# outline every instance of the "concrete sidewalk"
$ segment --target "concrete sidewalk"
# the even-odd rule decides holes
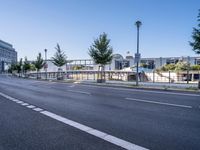
[[[115,81],[106,81],[106,83],[97,83],[96,80],[78,80],[80,81],[76,81],[76,83],[89,84],[97,85],[112,86],[125,87],[142,88],[154,89],[171,90],[187,90],[196,91],[200,91],[198,88],[198,84],[196,83],[192,83],[188,84],[184,83],[160,83],[144,82],[139,82],[139,86],[137,87],[135,82]]]

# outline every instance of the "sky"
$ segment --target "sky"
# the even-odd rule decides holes
[[[35,60],[40,51],[44,57],[44,49],[47,49],[47,57],[50,58],[54,55],[56,43],[58,43],[69,59],[86,59],[90,58],[88,54],[88,49],[93,42],[100,34],[104,32],[108,34],[108,38],[111,39],[110,45],[113,47],[114,53],[118,53],[125,56],[129,50],[132,55],[136,52],[136,37],[137,35],[135,23],[139,19],[142,23],[140,30],[140,52],[142,57],[164,57],[187,56],[196,56],[192,50],[188,43],[192,40],[191,36],[193,27],[197,26],[198,9],[200,9],[200,0],[0,0],[0,39],[9,43],[11,43],[18,53],[18,59],[27,56],[29,60]]]

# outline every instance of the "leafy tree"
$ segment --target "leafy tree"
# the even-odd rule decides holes
[[[16,69],[17,71],[17,63],[11,63],[11,64],[8,69],[8,72],[11,73],[13,73]]]
[[[53,64],[60,68],[61,67],[66,64],[67,60],[67,58],[65,54],[61,49],[59,45],[58,43],[56,47],[55,46],[56,52],[54,55],[54,57],[52,57],[52,60]]]
[[[175,71],[185,71],[189,69],[190,69],[190,64],[187,62],[183,61],[179,61],[175,66]]]
[[[57,44],[56,48],[55,46],[56,52],[54,55],[54,57],[52,57],[52,63],[58,67],[59,67],[58,70],[57,78],[58,80],[63,79],[63,77],[61,73],[62,71],[61,67],[67,63],[67,58],[65,54],[61,49],[59,44]]]
[[[193,50],[196,54],[200,54],[200,8],[199,10],[199,14],[197,18],[198,18],[197,21],[199,21],[198,27],[197,28],[193,28],[192,36],[193,40],[193,42],[190,42],[191,47],[192,45]]]
[[[102,75],[105,65],[110,63],[112,60],[113,48],[109,45],[110,43],[110,39],[107,38],[107,34],[105,33],[102,34],[98,37],[100,38],[95,39],[93,44],[91,45],[89,49],[89,53],[88,53],[92,59],[93,59],[96,64],[100,65],[101,71],[101,81],[102,79]]]
[[[193,65],[192,67],[191,65],[191,70],[200,70],[200,65]]]
[[[162,66],[160,70],[162,71],[166,71],[175,70],[175,66],[176,68],[175,64],[167,64],[163,66]]]
[[[23,62],[22,57],[19,62],[18,62],[16,67],[17,71],[17,72],[19,75],[20,78],[20,74],[22,70]]]
[[[30,70],[32,71],[36,71],[36,68],[34,64],[32,63],[30,63]]]
[[[34,65],[37,71],[37,80],[39,78],[38,74],[40,70],[44,65],[44,61],[41,55],[41,53],[39,53],[35,62],[33,62]]]
[[[23,67],[23,69],[26,75],[27,71],[29,71],[31,68],[30,62],[28,61],[27,57],[25,57]]]

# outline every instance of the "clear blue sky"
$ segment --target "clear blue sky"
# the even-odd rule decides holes
[[[88,53],[88,49],[94,39],[102,32],[106,32],[111,40],[111,44],[114,50],[114,53],[118,53],[125,55],[129,50],[132,54],[136,52],[136,28],[134,24],[137,19],[141,20],[143,24],[141,28],[140,51],[143,57],[151,57],[184,56],[195,56],[195,55],[188,43],[191,39],[192,28],[197,25],[197,21],[198,9],[200,9],[200,0],[0,0],[0,39],[12,43],[18,52],[18,58],[26,56],[30,59],[34,59],[40,51],[44,56],[44,49],[47,48],[49,59],[55,52],[56,43],[59,43],[61,47],[65,52],[69,59],[89,58]]]

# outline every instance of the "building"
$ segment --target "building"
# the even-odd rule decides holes
[[[3,71],[7,70],[8,66],[12,63],[18,62],[17,61],[17,53],[11,44],[8,43],[1,40],[0,41],[0,72],[5,72]]]
[[[186,56],[188,57],[169,57],[149,58],[141,58],[139,66],[142,69],[142,66],[146,66],[143,69],[145,68],[146,69],[142,71],[151,71],[155,69],[159,68],[166,64],[176,64],[179,60],[184,61],[190,63],[191,65],[195,65],[199,64],[200,66],[200,58],[198,57],[192,57]],[[119,71],[117,70],[126,71],[134,71],[135,65],[135,59],[130,53],[126,53],[128,54],[124,57],[120,54],[114,54],[111,63],[105,66],[105,71]],[[99,68],[99,66],[94,63],[92,59],[77,59],[73,60],[68,60],[67,64],[65,66],[61,67],[63,71],[82,70],[98,70]],[[47,70],[49,72],[55,72],[59,69],[50,61],[52,60],[47,60],[48,67]],[[41,69],[42,72],[46,70],[45,69]]]

